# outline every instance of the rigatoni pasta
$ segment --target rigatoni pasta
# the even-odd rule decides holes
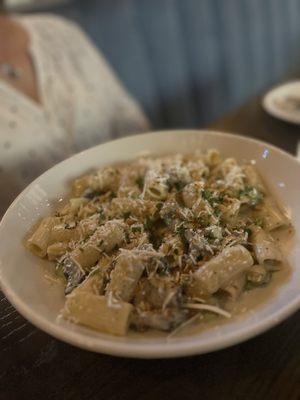
[[[266,265],[277,266],[281,264],[283,260],[283,256],[281,251],[277,244],[271,236],[270,234],[265,231],[260,227],[254,226],[252,229],[252,241],[253,249],[255,256],[257,260],[260,265]]]
[[[273,231],[279,228],[284,227],[288,227],[290,223],[289,219],[288,219],[280,209],[277,203],[274,198],[266,195],[263,201],[258,209],[258,217],[262,218],[264,222],[264,228],[268,231]]]
[[[116,260],[115,268],[113,270],[110,277],[110,281],[107,287],[106,292],[107,296],[121,300],[128,301],[132,300],[136,286],[142,275],[144,270],[146,261],[141,251],[129,251],[123,250]]]
[[[27,246],[30,251],[36,255],[40,257],[45,257],[47,253],[47,249],[51,242],[51,236],[53,229],[56,225],[60,223],[60,219],[55,217],[45,217],[41,222],[36,230],[31,237],[27,240]]]
[[[218,255],[199,267],[199,269],[194,272],[190,290],[196,297],[211,295],[217,292],[220,288],[225,288],[232,282],[242,273],[248,270],[253,264],[253,259],[249,251],[243,245],[234,245],[236,246],[227,247]]]
[[[284,259],[278,244],[272,237],[275,230],[289,228],[290,222],[268,190],[267,186],[252,163],[240,165],[235,158],[222,158],[217,149],[210,149],[206,152],[157,158],[145,157],[125,165],[104,167],[79,178],[74,181],[70,198],[64,206],[57,210],[55,216],[44,218],[27,241],[27,248],[36,255],[55,262],[55,269],[65,282],[66,301],[62,314],[67,320],[104,332],[124,336],[129,328],[141,331],[152,329],[171,331],[172,336],[200,313],[203,317],[215,315],[219,318],[230,318],[228,308],[230,303],[239,301],[245,292],[257,288],[263,289],[271,280],[274,273],[280,268],[284,268]]]
[[[68,296],[66,302],[63,312],[63,316],[67,319],[69,319],[74,322],[100,331],[117,335],[125,335],[129,326],[130,316],[133,307],[131,304],[114,299],[110,301],[106,297],[87,292],[81,291],[79,292],[74,292]]]

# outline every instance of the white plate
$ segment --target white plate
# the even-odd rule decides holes
[[[297,109],[293,109],[286,100],[292,97],[300,99],[300,81],[294,81],[279,86],[273,89],[266,94],[263,99],[263,106],[266,111],[273,116],[288,122],[296,124],[300,124],[300,107]]]
[[[290,155],[268,144],[239,136],[209,131],[167,131],[134,136],[100,145],[78,154],[47,171],[24,190],[9,208],[0,225],[0,281],[2,290],[10,301],[22,315],[39,328],[59,339],[85,349],[114,355],[149,358],[160,357],[171,357],[198,354],[216,350],[241,342],[258,334],[277,324],[299,308],[300,304],[300,240],[297,232],[300,232],[300,205],[299,198],[300,164]],[[277,196],[289,208],[296,231],[295,245],[290,251],[288,260],[293,269],[290,279],[280,287],[276,294],[252,313],[247,314],[242,318],[231,320],[215,329],[201,333],[167,340],[164,336],[154,337],[148,334],[130,335],[120,338],[100,333],[56,319],[64,301],[63,288],[61,284],[51,283],[45,277],[49,264],[45,261],[41,263],[23,247],[22,241],[29,228],[41,217],[50,213],[51,203],[67,193],[69,181],[91,168],[121,161],[131,160],[144,150],[156,155],[178,152],[190,152],[196,149],[206,149],[212,147],[218,148],[224,156],[235,156],[239,161],[248,160],[256,160],[257,166]]]

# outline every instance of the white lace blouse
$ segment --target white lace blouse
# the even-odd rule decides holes
[[[29,50],[34,64],[41,104],[37,103],[0,79],[0,217],[13,199],[28,183],[52,165],[74,153],[106,140],[130,133],[142,131],[148,129],[148,123],[141,109],[124,89],[102,56],[91,43],[82,31],[74,24],[56,16],[36,14],[32,16],[20,16],[14,17],[28,32],[31,45]]]

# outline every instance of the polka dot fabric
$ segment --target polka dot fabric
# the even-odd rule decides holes
[[[59,17],[48,14],[13,17],[28,31],[30,39],[29,51],[34,65],[41,104],[35,102],[0,79],[0,186],[5,189],[0,191],[0,217],[18,193],[36,177],[56,163],[77,152],[112,138],[143,131],[148,129],[148,122],[139,106],[125,90],[103,57],[77,25]]]

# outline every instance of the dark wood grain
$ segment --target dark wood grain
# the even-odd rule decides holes
[[[300,400],[300,311],[286,321],[264,334],[247,342],[219,352],[187,358],[166,360],[138,360],[119,358],[90,353],[70,346],[56,340],[37,329],[23,319],[0,293],[0,400],[39,399],[74,399],[86,400],[107,399],[111,400],[128,399],[154,400],[159,399],[231,399],[252,400],[269,399]],[[300,135],[300,128],[280,122],[265,114],[260,105],[260,98],[257,98],[218,121],[209,128],[241,133],[265,140],[293,153]]]
[[[210,126],[211,129],[233,132],[265,141],[275,145],[289,152],[294,154],[296,150],[298,140],[300,140],[300,130],[299,126],[287,123],[274,118],[266,113],[261,106],[261,97],[259,96],[256,98],[251,100],[237,110],[232,112],[220,119]]]

